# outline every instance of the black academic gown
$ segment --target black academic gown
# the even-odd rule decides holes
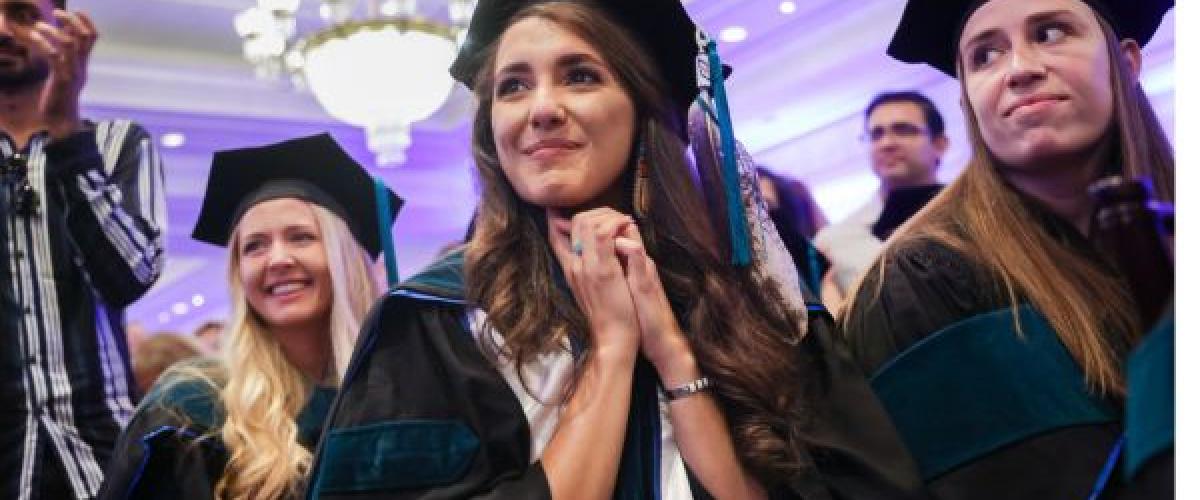
[[[1142,340],[1130,356],[1126,366],[1128,394],[1125,417],[1127,449],[1122,461],[1123,478],[1132,485],[1124,498],[1142,500],[1174,499],[1175,470],[1174,373],[1175,343],[1174,307],[1171,306],[1160,321]]]
[[[1138,497],[1121,477],[1118,465],[1124,452],[1122,402],[1096,396],[1087,389],[1082,372],[1045,319],[1026,302],[1017,309],[1022,335],[1017,335],[1012,305],[998,278],[965,256],[934,242],[901,244],[868,272],[844,326],[853,356],[866,373],[921,469],[921,473],[935,498],[951,500],[1032,499],[1088,499],[1099,486],[1101,499]],[[1060,219],[1039,211],[1042,222],[1058,237],[1092,258],[1101,258],[1082,236]],[[882,286],[878,283],[880,265],[886,266]]]
[[[105,500],[213,500],[215,485],[220,479],[228,460],[218,430],[224,418],[216,389],[204,381],[175,378],[168,380],[160,380],[140,404],[134,416],[118,441],[113,459],[106,471],[106,479],[98,498]],[[335,394],[331,388],[316,388],[297,418],[300,443],[311,450],[319,438],[322,423]]]
[[[307,498],[463,499],[468,498],[517,499],[550,498],[549,485],[540,461],[531,461],[530,427],[513,390],[481,352],[467,322],[469,307],[462,299],[462,254],[456,252],[385,296],[368,318],[344,383],[332,409],[308,487]],[[799,346],[820,363],[821,396],[809,437],[811,454],[819,471],[801,480],[803,493],[783,491],[772,493],[775,498],[835,499],[889,499],[922,498],[923,491],[911,461],[875,398],[841,346],[834,343],[829,315],[814,304],[810,333]],[[640,389],[646,370],[637,375],[629,425],[618,477],[616,498],[655,498],[655,447],[660,435],[638,414]],[[696,481],[690,481],[695,498],[709,498]]]

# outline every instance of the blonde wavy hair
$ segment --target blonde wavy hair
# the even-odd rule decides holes
[[[218,499],[270,499],[296,496],[313,457],[298,441],[298,430],[295,420],[313,387],[313,382],[285,358],[280,346],[259,315],[248,304],[238,270],[238,239],[236,231],[229,245],[228,275],[234,311],[226,333],[225,360],[229,377],[220,394],[226,417],[219,433],[229,455],[229,460],[215,490]],[[339,384],[348,364],[363,319],[382,288],[369,256],[359,245],[343,220],[321,206],[306,203],[313,209],[329,265],[333,294],[330,319],[330,341],[333,357],[333,379],[320,382]]]

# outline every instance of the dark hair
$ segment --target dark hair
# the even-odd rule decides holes
[[[645,152],[649,206],[639,223],[648,253],[656,263],[663,287],[703,371],[716,381],[715,397],[728,419],[731,436],[740,459],[755,476],[768,486],[796,480],[812,469],[804,439],[813,393],[810,385],[819,379],[807,354],[797,354],[793,344],[804,327],[803,318],[783,308],[784,298],[774,282],[758,287],[751,272],[735,269],[722,261],[711,217],[706,217],[705,203],[687,162],[684,144],[671,128],[673,114],[663,75],[629,32],[596,8],[575,2],[536,3],[513,16],[511,22],[533,17],[549,20],[574,33],[599,50],[636,106],[638,135]],[[482,193],[475,229],[464,258],[468,299],[487,313],[487,326],[503,336],[504,346],[484,344],[486,355],[503,354],[520,367],[541,353],[561,348],[563,338],[571,332],[586,332],[589,324],[572,297],[556,287],[557,263],[545,236],[544,210],[521,199],[506,178],[496,154],[490,121],[496,48],[493,43],[475,80],[479,105],[474,122],[472,148]],[[632,187],[632,167],[626,170]]]
[[[769,181],[775,188],[778,199],[778,207],[771,213],[772,219],[776,221],[776,225],[782,234],[783,229],[778,227],[781,221],[807,239],[811,240],[821,228],[828,224],[827,219],[804,183],[798,180],[788,178],[774,172],[767,167],[759,165],[756,169],[759,175]]]
[[[925,117],[926,125],[929,129],[932,137],[940,137],[944,135],[945,124],[942,116],[932,101],[924,95],[915,91],[900,91],[896,92],[884,92],[877,95],[869,102],[864,114],[864,118],[868,118],[877,107],[884,104],[896,102],[908,102],[918,105],[921,109]]]

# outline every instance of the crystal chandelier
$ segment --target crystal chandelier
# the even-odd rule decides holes
[[[240,12],[234,19],[235,30],[242,37],[244,57],[254,65],[256,76],[265,79],[289,78],[295,87],[310,90],[324,109],[334,118],[366,129],[368,147],[373,151],[380,166],[400,165],[405,161],[405,153],[411,141],[409,130],[412,123],[425,119],[441,107],[455,85],[448,72],[475,6],[475,0],[427,0],[420,3],[446,5],[446,23],[420,15],[417,0],[363,0],[364,15],[354,19],[358,0],[320,0],[320,14],[326,26],[314,33],[298,37],[296,15],[302,0],[257,0],[257,5]],[[438,9],[427,6],[426,11],[440,13]]]

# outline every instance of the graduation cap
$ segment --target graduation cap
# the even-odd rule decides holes
[[[596,8],[606,13],[618,24],[626,28],[648,52],[655,64],[666,78],[680,129],[676,131],[687,142],[683,125],[686,121],[687,111],[699,92],[696,73],[696,58],[699,52],[697,40],[697,28],[679,0],[574,0],[575,2]],[[551,0],[479,0],[470,24],[467,37],[450,71],[455,79],[474,89],[474,79],[483,64],[485,50],[501,36],[513,17],[524,8]],[[729,66],[723,66],[726,76],[731,72]]]
[[[678,0],[568,0],[603,11],[616,23],[627,29],[651,57],[667,82],[677,124],[676,133],[686,143],[691,142],[699,169],[713,173],[710,177],[720,182],[702,184],[708,200],[724,200],[724,207],[710,206],[714,220],[727,221],[731,264],[735,266],[750,265],[763,238],[752,238],[762,220],[747,218],[747,212],[757,209],[757,190],[752,163],[742,147],[736,143],[724,83],[732,69],[722,63],[716,49],[716,43],[699,29]],[[475,78],[484,63],[485,52],[503,33],[517,13],[530,6],[555,0],[478,0],[464,44],[450,70],[453,77],[471,88],[475,86]],[[693,101],[699,104],[693,119],[688,120]],[[743,193],[755,193],[753,199],[745,198]]]
[[[956,57],[959,37],[968,17],[986,1],[978,0],[909,0],[887,51],[890,56],[903,62],[928,64],[952,77],[956,77]],[[1158,28],[1166,12],[1174,6],[1174,0],[1080,0],[1091,7],[1113,27],[1119,39],[1133,39],[1144,47]]]
[[[221,246],[227,245],[239,220],[249,208],[261,202],[278,198],[297,198],[325,207],[344,220],[358,243],[375,258],[390,241],[381,239],[382,228],[390,229],[403,202],[394,192],[378,183],[326,133],[289,140],[265,146],[215,152],[198,222],[192,234],[193,239]],[[376,198],[387,200],[387,210],[380,210]],[[377,197],[377,189],[386,194]],[[386,217],[385,225],[379,222]]]

